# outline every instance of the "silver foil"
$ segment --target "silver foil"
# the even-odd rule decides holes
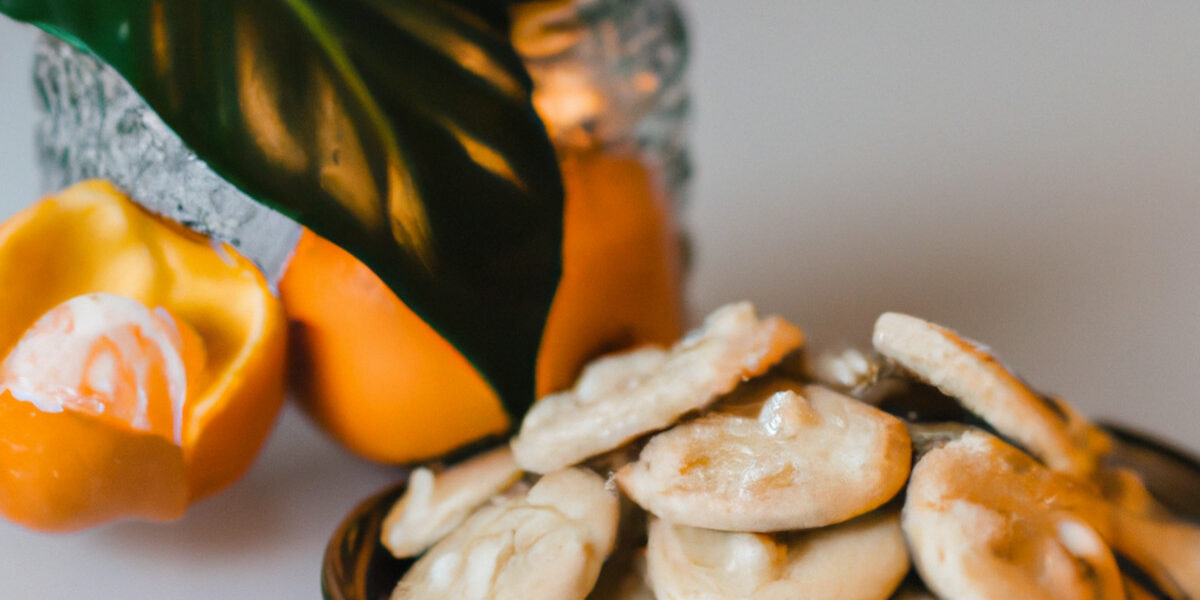
[[[291,219],[249,198],[210,168],[190,150],[118,73],[89,54],[44,34],[37,40],[33,70],[39,113],[36,136],[44,192],[53,193],[85,179],[102,178],[112,181],[143,207],[215,239],[226,242],[257,265],[273,286],[278,281],[301,234],[301,227]]]

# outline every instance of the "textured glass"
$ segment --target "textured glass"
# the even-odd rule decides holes
[[[84,179],[99,178],[111,180],[144,207],[216,239],[227,242],[258,265],[273,284],[279,278],[302,229],[287,217],[255,202],[210,169],[188,149],[120,75],[91,56],[45,34],[36,42],[34,75],[39,113],[36,134],[44,190],[50,194]]]
[[[578,0],[538,14],[524,30],[515,31],[516,44],[535,83],[534,102],[546,120],[555,145],[561,148],[594,146],[616,151],[627,145],[634,147],[662,176],[668,190],[674,199],[683,199],[691,171],[687,149],[686,128],[690,102],[685,73],[688,55],[684,24],[674,0]],[[597,97],[589,103],[588,94],[594,92]],[[537,39],[533,44],[524,37]]]

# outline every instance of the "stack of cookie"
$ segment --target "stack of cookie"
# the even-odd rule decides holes
[[[1200,528],[1173,518],[1154,502],[1135,474],[1106,465],[1109,437],[1064,403],[1035,392],[980,346],[943,328],[910,316],[887,313],[876,322],[873,352],[820,357],[807,367],[801,331],[777,316],[760,319],[746,302],[714,311],[702,326],[668,349],[644,348],[601,358],[588,366],[572,389],[543,398],[530,410],[512,443],[440,472],[418,468],[384,525],[383,542],[397,557],[420,557],[396,586],[395,599],[701,599],[1074,598],[1200,598]]]

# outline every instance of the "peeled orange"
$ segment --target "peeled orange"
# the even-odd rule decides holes
[[[72,530],[127,516],[161,520],[179,517],[189,504],[230,484],[248,468],[276,417],[283,398],[283,363],[286,342],[283,312],[258,269],[234,251],[144,212],[106,182],[81,183],[20,213],[0,227],[0,356],[0,466],[0,513],[30,528],[55,531]]]

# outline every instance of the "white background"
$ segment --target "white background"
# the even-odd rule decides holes
[[[697,0],[687,3],[695,49],[693,61],[695,181],[687,222],[699,250],[689,289],[696,315],[730,299],[749,298],[800,323],[815,347],[866,346],[872,320],[882,310],[902,310],[943,322],[989,344],[1029,380],[1078,404],[1086,412],[1151,430],[1200,451],[1200,403],[1196,399],[1200,343],[1200,4],[1188,2],[834,2]],[[394,478],[394,471],[361,463],[331,445],[289,410],[250,476],[172,525],[119,524],[76,535],[47,537],[0,524],[0,596],[16,598],[317,598],[318,565],[324,542],[340,516],[359,499]],[[9,214],[39,195],[31,147],[30,31],[0,18],[0,213]]]

